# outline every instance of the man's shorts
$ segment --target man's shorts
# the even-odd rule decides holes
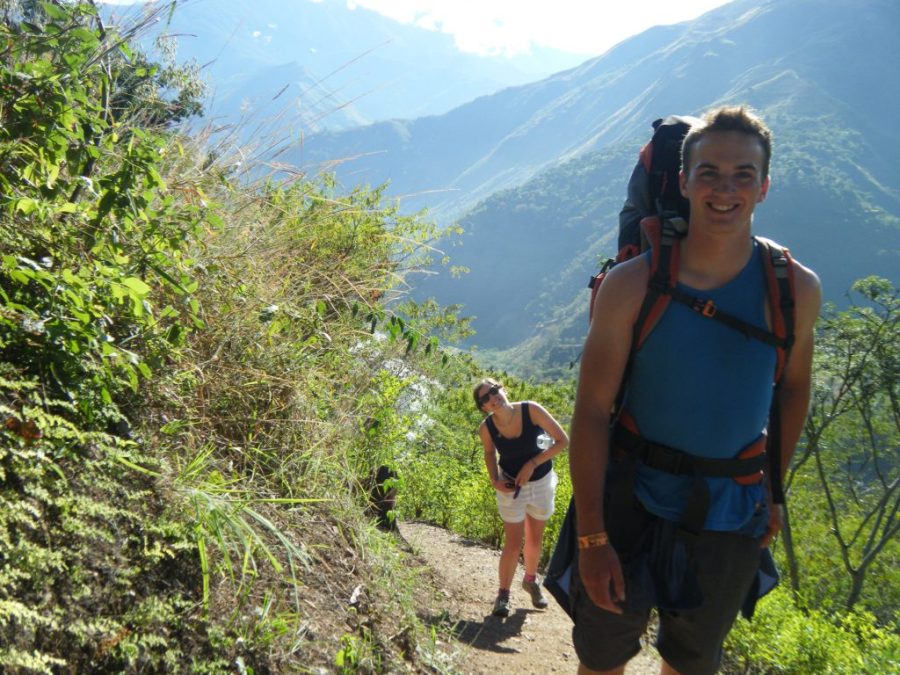
[[[696,575],[704,600],[699,608],[688,610],[659,612],[659,631],[656,645],[662,658],[679,672],[700,675],[716,673],[721,660],[722,645],[754,580],[760,560],[758,542],[755,538],[729,532],[704,531],[692,541],[690,548],[696,567]],[[599,608],[591,601],[583,587],[577,569],[573,571],[571,599],[574,619],[573,642],[581,663],[591,670],[610,670],[622,665],[641,650],[640,639],[646,629],[650,614],[650,609],[615,614]],[[626,598],[633,592],[626,587]]]
[[[518,496],[514,498],[514,492],[505,492],[495,491],[499,514],[502,520],[507,523],[519,523],[525,520],[526,513],[535,519],[545,521],[549,519],[554,512],[555,490],[558,480],[556,473],[552,470],[544,476],[536,481],[531,481],[522,486]]]

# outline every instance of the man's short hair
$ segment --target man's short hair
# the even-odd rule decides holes
[[[682,165],[684,172],[688,171],[690,164],[690,154],[693,147],[703,138],[710,133],[717,132],[737,131],[756,137],[759,141],[764,153],[764,158],[762,170],[764,179],[768,176],[772,147],[772,132],[761,119],[745,105],[740,106],[725,106],[713,109],[704,114],[702,118],[704,124],[691,127],[683,142],[682,149]]]

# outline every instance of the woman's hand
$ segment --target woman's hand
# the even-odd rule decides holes
[[[491,481],[493,488],[497,491],[504,493],[509,493],[514,491],[516,484],[508,479],[504,477],[499,477]]]
[[[579,556],[578,565],[580,576],[586,591],[595,605],[612,613],[621,614],[623,610],[617,603],[625,602],[625,585],[621,565],[615,550],[610,543],[602,546],[581,549],[577,552]]]
[[[536,459],[532,458],[525,463],[519,471],[516,477],[516,485],[523,486],[528,483],[537,467]]]

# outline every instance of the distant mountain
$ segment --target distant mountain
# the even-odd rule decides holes
[[[428,277],[421,282],[417,294],[437,296],[443,303],[463,302],[463,314],[476,316],[473,325],[479,333],[471,340],[490,362],[522,375],[565,376],[571,362],[578,360],[587,330],[589,291],[585,284],[604,259],[615,254],[618,214],[639,146],[637,142],[587,154],[547,171],[521,187],[503,191],[486,200],[460,221],[465,232],[449,250],[453,264],[467,266],[473,271],[458,279]],[[834,130],[829,120],[796,119],[776,127],[777,142],[772,169],[772,185],[767,200],[756,208],[754,231],[788,245],[799,260],[819,273],[827,301],[846,304],[844,294],[855,279],[874,273],[900,283],[900,196],[896,188],[873,192],[869,180],[859,181],[855,154],[872,152],[852,132]],[[900,171],[891,178],[884,173],[879,177],[900,186]]]
[[[434,117],[384,123],[311,137],[298,150],[297,158],[308,166],[327,159],[358,157],[337,168],[341,180],[378,184],[389,181],[389,193],[403,197],[405,209],[428,207],[441,222],[460,217],[466,233],[449,252],[453,263],[469,266],[472,272],[460,281],[441,276],[423,280],[416,293],[464,305],[464,313],[476,315],[474,344],[488,349],[515,349],[520,358],[543,363],[551,349],[560,351],[552,361],[557,364],[574,355],[586,329],[585,283],[599,256],[613,253],[612,237],[626,179],[655,118],[672,112],[694,114],[720,103],[748,103],[763,114],[776,138],[772,192],[757,214],[757,230],[792,247],[798,257],[821,274],[826,298],[839,303],[852,280],[874,272],[898,281],[900,237],[900,134],[892,116],[900,107],[900,74],[886,65],[900,63],[900,5],[892,0],[737,0],[688,23],[646,31],[581,66],[533,84],[507,89]],[[580,328],[568,323],[573,302]]]
[[[532,82],[584,61],[583,56],[542,48],[529,55],[484,57],[458,52],[450,35],[399,23],[361,7],[351,8],[347,0],[193,0],[179,3],[176,10],[157,24],[158,30],[177,37],[179,61],[195,59],[212,85],[211,116],[230,121],[251,115],[257,122],[267,115],[280,116],[283,128],[307,134],[325,128],[346,128],[385,119],[440,114],[478,97],[512,85]],[[122,20],[140,15],[141,7],[105,6],[104,15]]]
[[[882,67],[897,50],[891,31],[897,28],[900,6],[888,0],[737,0],[690,22],[649,30],[614,47],[604,55],[539,82],[511,88],[478,99],[438,117],[388,121],[343,132],[326,133],[307,138],[293,157],[306,164],[348,157],[359,158],[343,167],[344,175],[374,183],[390,180],[393,194],[426,196],[410,198],[410,209],[427,206],[443,219],[455,216],[497,190],[517,185],[558,161],[635,137],[646,129],[649,120],[672,111],[696,112],[720,101],[747,100],[761,108],[788,103],[804,114],[839,113],[853,123],[850,128],[878,129],[885,124],[880,114],[896,108],[898,92],[884,84],[897,74]]]

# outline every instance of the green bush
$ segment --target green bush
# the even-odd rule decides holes
[[[452,515],[448,524],[451,529],[472,540],[483,541],[495,546],[502,544],[504,530],[502,521],[498,515],[495,491],[487,479],[486,470],[482,467],[482,471],[471,474],[454,487],[451,503]]]
[[[788,590],[781,585],[759,603],[752,621],[739,619],[728,638],[725,645],[726,663],[723,671],[730,673],[805,675],[809,673],[827,673],[835,675],[857,675],[861,673],[887,673],[900,671],[900,638],[895,627],[878,628],[874,616],[865,612],[853,612],[842,615],[830,615],[815,609],[803,611],[795,605]]]

